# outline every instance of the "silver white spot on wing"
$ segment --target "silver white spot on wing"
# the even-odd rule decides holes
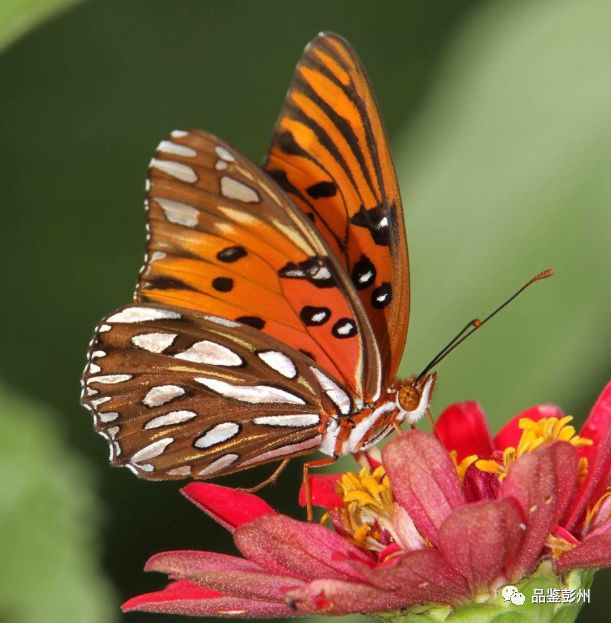
[[[226,327],[233,328],[240,327],[241,324],[232,320],[226,318],[210,315],[206,315],[205,318],[207,320]]]
[[[198,225],[198,221],[199,211],[192,206],[184,203],[168,199],[158,198],[156,196],[155,200],[162,208],[168,221],[174,223],[192,228]]]
[[[152,159],[149,165],[149,167],[155,168],[164,172],[171,176],[188,183],[195,183],[198,179],[194,170],[190,167],[184,164],[169,160]]]
[[[297,376],[297,369],[295,365],[289,357],[283,353],[278,351],[271,350],[267,351],[258,352],[257,355],[266,365],[286,378],[293,379]]]
[[[177,468],[176,468],[169,470],[168,470],[167,474],[171,476],[189,476],[191,473],[191,466],[182,466]]]
[[[160,456],[170,444],[174,442],[174,438],[169,437],[158,440],[146,446],[134,454],[131,458],[131,462],[135,464]]]
[[[254,457],[242,463],[243,466],[261,463],[288,455],[294,454],[318,447],[321,442],[321,435],[316,435],[315,437],[299,443],[284,445],[266,452],[261,453]]]
[[[352,453],[361,450],[367,449],[371,443],[369,442],[379,440],[378,434],[363,444],[361,443],[363,439],[369,432],[373,428],[377,428],[375,425],[377,420],[396,408],[395,401],[384,403],[364,418],[351,430],[348,438],[344,443],[342,449],[343,454]]]
[[[335,456],[335,448],[340,429],[338,418],[329,418],[326,428],[323,434],[319,451],[329,456]]]
[[[152,253],[151,258],[151,262],[163,259],[168,256],[167,255],[167,254],[163,252],[159,251],[156,251]]]
[[[221,189],[221,193],[224,197],[246,203],[256,203],[261,201],[258,193],[254,189],[238,180],[228,176],[224,176],[220,178]]]
[[[163,152],[170,153],[186,157],[195,157],[197,154],[196,150],[189,147],[168,141],[164,140],[158,145],[157,150]]]
[[[201,477],[207,476],[218,472],[223,470],[228,467],[234,463],[239,459],[239,455],[234,453],[229,453],[222,456],[215,460],[206,467],[199,471],[197,475]]]
[[[148,307],[131,306],[107,318],[107,322],[111,322],[134,323],[154,320],[173,319],[180,319],[182,315],[177,312],[171,310]]]
[[[181,387],[176,385],[169,384],[167,385],[162,385],[154,387],[148,391],[142,401],[144,405],[150,408],[160,406],[167,403],[176,398],[185,394],[185,390]]]
[[[97,409],[98,406],[111,400],[111,396],[107,396],[105,397],[99,398],[91,401],[91,403],[92,407]]]
[[[176,129],[171,132],[172,139],[173,138],[182,138],[188,135],[188,132],[181,130]]]
[[[253,404],[276,403],[305,404],[304,400],[296,395],[275,387],[266,385],[252,385],[248,386],[236,385],[217,379],[202,377],[194,378],[195,381],[228,398],[232,398],[240,401]]]
[[[90,363],[89,365],[88,372],[90,374],[96,374],[101,371],[101,367],[98,365],[94,363]]]
[[[110,331],[112,327],[110,325],[106,324],[99,325],[98,332],[102,333],[105,332]]]
[[[338,408],[341,414],[346,415],[350,414],[351,404],[349,395],[339,387],[336,383],[314,366],[309,366],[315,376],[320,386],[329,398]]]
[[[215,169],[218,170],[224,170],[228,169],[228,165],[229,166],[227,162],[223,160],[217,160],[215,164]]]
[[[176,410],[163,415],[158,416],[152,419],[145,424],[144,429],[147,430],[167,426],[177,425],[191,420],[197,417],[197,412],[186,410]]]
[[[109,375],[102,375],[94,377],[89,378],[87,382],[90,383],[94,382],[98,383],[107,384],[115,384],[119,383],[124,382],[132,378],[132,374],[113,374]]]
[[[223,422],[210,429],[196,439],[193,445],[197,448],[204,449],[224,442],[236,436],[240,430],[239,424],[232,422]]]
[[[104,357],[108,354],[104,351],[100,350],[96,350],[91,353],[91,359],[95,358]]]
[[[149,333],[136,335],[131,338],[131,342],[138,347],[153,353],[160,353],[172,345],[178,334],[170,333],[152,332],[154,333]]]
[[[228,162],[235,162],[235,158],[225,147],[218,145],[216,146],[215,147],[215,151],[218,156],[222,159]]]
[[[111,422],[115,420],[119,417],[119,413],[117,412],[107,412],[105,413],[100,413],[99,416],[99,420],[103,423],[107,423]]]
[[[117,426],[113,426],[108,428],[104,431],[107,435],[110,440],[114,440],[114,439],[119,432],[121,427]]]
[[[320,415],[313,413],[308,414],[300,414],[278,415],[254,417],[253,422],[258,425],[261,425],[283,427],[307,427],[317,425],[320,421]]]
[[[243,364],[242,358],[230,349],[220,344],[207,340],[203,340],[194,344],[188,349],[173,356],[176,358],[203,364],[229,366],[239,366]]]

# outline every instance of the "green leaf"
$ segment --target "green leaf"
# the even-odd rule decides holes
[[[15,40],[42,22],[70,5],[74,4],[79,0],[1,0],[0,5],[0,51]]]
[[[95,538],[97,505],[91,492],[89,475],[83,462],[66,444],[60,433],[61,424],[58,415],[11,392],[0,384],[0,438],[3,444],[0,460],[0,547],[3,556],[0,571],[0,619],[4,623],[109,623],[118,615],[118,602],[99,570],[99,549]]]

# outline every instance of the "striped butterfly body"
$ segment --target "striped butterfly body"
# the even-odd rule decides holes
[[[264,172],[220,139],[201,131],[175,131],[158,146],[147,180],[147,251],[132,304],[111,313],[96,326],[83,377],[82,403],[94,416],[96,430],[110,442],[112,464],[124,466],[146,479],[209,478],[320,450],[331,457],[367,449],[404,421],[414,422],[427,410],[435,376],[400,381],[395,379],[406,338],[409,309],[408,261],[401,203],[390,153],[377,106],[362,65],[348,43],[336,35],[323,32],[306,49],[297,69],[274,133]]]

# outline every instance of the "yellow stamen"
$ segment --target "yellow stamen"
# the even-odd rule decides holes
[[[470,465],[478,460],[478,455],[470,455],[466,457],[458,464],[458,455],[456,451],[452,449],[449,453],[452,460],[456,468],[457,473],[462,483],[464,478],[466,471]]]
[[[603,503],[607,498],[611,497],[611,485],[606,491],[596,502],[593,506],[588,508],[584,522],[582,530],[583,534],[587,534],[590,529],[592,521],[596,515],[599,511]],[[597,517],[596,524],[598,525],[604,521],[608,518],[609,513],[611,513],[611,507],[605,517]]]
[[[368,467],[362,468],[358,473],[350,472],[344,473],[337,484],[337,491],[344,501],[344,507],[340,509],[338,515],[341,523],[357,545],[378,551],[382,550],[389,544],[382,541],[384,529],[391,533],[394,502],[389,480],[382,465],[373,471]]]
[[[575,544],[571,543],[566,540],[556,536],[549,534],[546,540],[546,545],[551,551],[553,559],[556,560],[563,554],[569,551],[575,547]]]

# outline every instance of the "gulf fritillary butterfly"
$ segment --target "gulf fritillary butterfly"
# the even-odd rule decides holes
[[[147,249],[132,303],[104,318],[94,332],[83,377],[82,404],[93,414],[96,430],[109,441],[111,462],[147,479],[210,478],[320,450],[331,457],[357,452],[376,443],[404,421],[415,422],[428,408],[435,375],[395,381],[406,338],[409,312],[408,257],[401,202],[391,156],[379,112],[363,66],[351,46],[337,34],[322,33],[308,45],[296,69],[283,110],[276,125],[264,172],[222,140],[202,131],[175,131],[160,144],[151,163],[146,187]]]

